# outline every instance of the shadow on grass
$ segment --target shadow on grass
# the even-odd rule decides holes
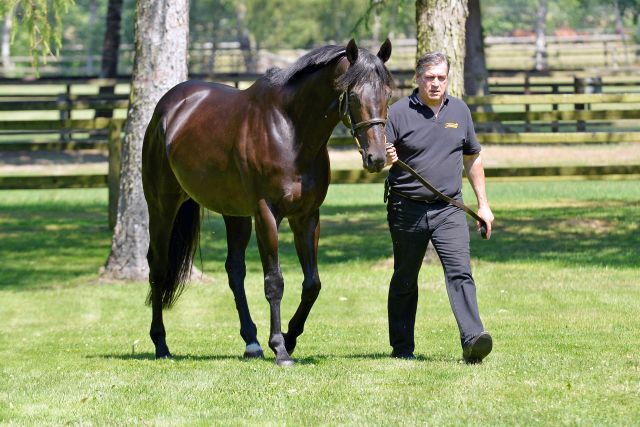
[[[182,355],[174,353],[172,359],[161,359],[158,361],[169,360],[177,362],[184,361],[214,361],[237,360],[243,361],[262,360],[260,359],[250,359],[235,355],[196,355],[186,354]],[[104,359],[135,360],[156,360],[154,353],[148,352],[143,353],[127,354],[107,354],[88,356],[86,358],[93,359],[97,358]]]
[[[356,354],[340,355],[328,354],[293,358],[297,365],[318,365],[332,360],[351,359],[394,360],[402,361],[402,359],[392,359],[388,353],[354,353]],[[271,353],[266,358],[245,358],[241,356],[229,355],[197,355],[183,354],[185,355],[174,354],[171,359],[161,359],[158,361],[169,360],[176,362],[187,361],[238,361],[250,363],[265,363],[274,364],[275,360]],[[87,356],[88,359],[115,359],[127,361],[137,361],[156,360],[154,353],[146,352],[145,353],[127,354],[107,354]],[[451,356],[439,355],[438,356],[417,354],[414,360],[407,360],[406,363],[419,362],[457,362],[462,359]]]
[[[637,267],[637,249],[640,245],[639,214],[640,202],[591,200],[574,207],[569,203],[556,207],[510,209],[506,206],[495,210],[496,219],[492,240],[484,242],[474,231],[471,244],[473,259],[501,263],[538,260],[566,265],[628,267]],[[106,206],[97,202],[77,208],[67,205],[46,204],[4,208],[0,214],[0,289],[30,289],[68,283],[79,278],[95,279],[109,252],[111,233],[107,227]],[[319,246],[319,266],[321,271],[329,266],[357,260],[373,264],[392,257],[391,244],[386,222],[386,211],[384,205],[376,203],[371,205],[340,206],[324,205],[321,211],[321,236]],[[226,253],[226,234],[221,215],[206,214],[203,222],[201,243],[203,260],[211,267],[223,272]],[[291,232],[285,220],[280,229],[280,259],[284,272],[299,268]],[[247,252],[248,271],[262,271],[254,235]]]
[[[336,355],[324,355],[305,357],[295,360],[301,364],[315,364],[329,360],[337,360],[344,359],[349,360],[354,359],[377,360],[385,361],[383,360],[412,363],[419,362],[450,362],[454,363],[462,360],[461,358],[450,355],[431,355],[415,354],[415,359],[411,360],[398,359],[391,357],[389,353],[375,352],[377,353],[359,353]]]
[[[81,276],[97,277],[98,269],[105,261],[110,247],[111,233],[107,226],[106,207],[97,203],[75,208],[65,205],[38,204],[21,207],[11,207],[3,210],[0,214],[0,289],[13,289],[40,288],[71,281]]]
[[[569,206],[535,209],[500,209],[494,212],[497,219],[492,239],[488,242],[477,238],[471,240],[473,258],[492,262],[531,261],[553,262],[568,266],[605,266],[627,268],[637,268],[637,249],[640,245],[640,225],[637,212],[640,207],[640,202],[613,202],[593,201],[587,206],[573,207]]]

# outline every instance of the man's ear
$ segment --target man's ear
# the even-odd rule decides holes
[[[357,60],[358,56],[358,48],[354,39],[351,39],[347,45],[346,50],[346,56],[349,62],[349,63],[353,65]]]
[[[382,61],[384,63],[386,63],[389,59],[391,55],[392,50],[392,46],[390,40],[387,38],[382,45],[377,55]]]

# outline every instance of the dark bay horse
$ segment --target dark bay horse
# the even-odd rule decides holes
[[[253,216],[264,275],[265,296],[270,306],[270,330],[269,347],[274,351],[277,365],[294,364],[290,357],[321,287],[317,266],[319,228],[319,208],[326,195],[330,179],[327,143],[334,127],[342,120],[350,126],[361,151],[364,169],[378,173],[386,163],[384,125],[393,80],[384,64],[391,55],[391,43],[387,39],[376,56],[360,48],[351,40],[346,47],[327,46],[311,51],[286,69],[271,69],[245,91],[223,85],[191,81],[179,84],[166,93],[157,105],[145,135],[142,160],[142,181],[149,212],[150,245],[148,253],[150,290],[147,302],[152,306],[151,334],[157,358],[171,357],[165,338],[162,310],[175,302],[190,275],[192,259],[198,243],[201,207],[222,213],[226,227],[228,250],[225,266],[241,324],[240,333],[246,344],[245,357],[263,357],[263,352],[258,342],[256,327],[251,318],[244,290],[245,250],[250,239]],[[278,260],[278,226],[286,217],[294,235],[295,246],[304,275],[300,305],[290,321],[287,333],[282,334],[280,308],[284,283]]]

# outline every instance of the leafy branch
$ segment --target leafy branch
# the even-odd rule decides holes
[[[57,56],[62,43],[62,13],[67,13],[70,7],[75,5],[75,0],[6,0],[0,12],[4,13],[12,12],[14,23],[11,36],[11,42],[15,41],[15,35],[20,28],[24,28],[29,36],[29,53],[31,57],[33,68],[37,70],[41,63],[46,64],[48,55]],[[55,53],[51,51],[53,46]]]
[[[364,23],[366,30],[369,30],[369,21],[371,17],[372,13],[379,13],[386,7],[397,7],[399,12],[402,12],[404,4],[413,0],[369,0],[369,5],[365,13],[360,17],[351,30],[351,34],[355,35],[359,27]]]

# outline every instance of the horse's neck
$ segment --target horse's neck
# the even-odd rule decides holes
[[[334,70],[327,66],[327,69],[321,70],[299,83],[291,90],[286,102],[286,108],[293,122],[300,156],[313,158],[326,144],[333,130],[340,120],[338,108],[338,94],[333,87]]]

